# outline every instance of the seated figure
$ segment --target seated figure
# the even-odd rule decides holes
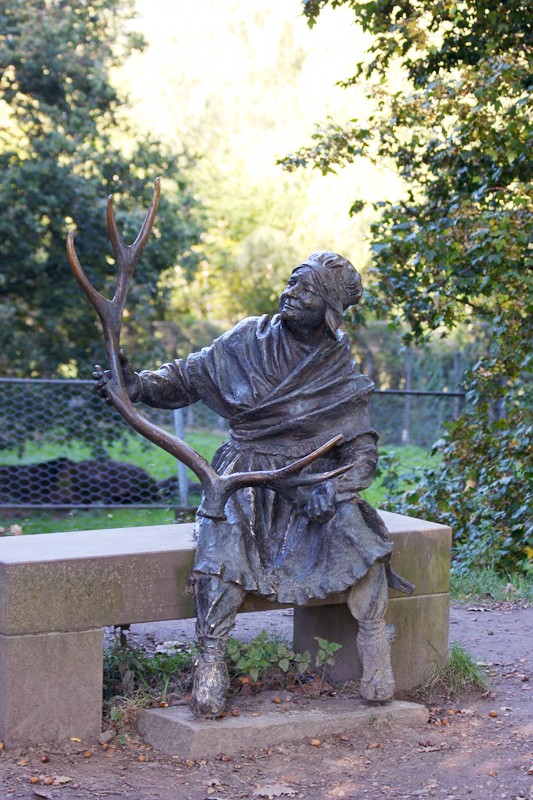
[[[279,300],[279,315],[247,318],[199,352],[161,366],[158,370],[135,372],[123,355],[121,366],[130,399],[153,407],[175,409],[200,401],[230,421],[229,438],[216,453],[212,464],[219,473],[281,468],[342,433],[343,441],[306,468],[306,473],[330,471],[348,463],[355,466],[337,478],[282,494],[263,488],[242,488],[227,500],[225,521],[198,515],[196,525],[196,554],[191,578],[196,606],[199,655],[195,670],[191,709],[198,718],[215,718],[223,712],[229,684],[224,647],[245,594],[251,592],[281,603],[305,604],[308,600],[346,591],[348,607],[359,624],[357,647],[364,668],[359,691],[364,699],[383,702],[393,697],[394,683],[384,617],[387,605],[387,584],[409,594],[413,587],[390,570],[391,543],[386,528],[375,510],[358,493],[370,485],[377,463],[377,435],[369,422],[369,401],[375,385],[361,372],[351,355],[348,336],[338,331],[345,309],[361,300],[362,288],[359,274],[346,259],[332,252],[314,253],[294,270]],[[105,397],[108,374],[98,368],[94,374],[99,392]]]

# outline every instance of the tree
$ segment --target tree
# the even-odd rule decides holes
[[[116,197],[118,223],[127,241],[135,236],[148,203],[154,177],[163,173],[165,181],[157,228],[140,265],[131,298],[124,338],[146,354],[154,349],[153,323],[165,315],[165,298],[158,285],[159,276],[178,261],[190,274],[195,265],[194,247],[202,230],[197,203],[189,185],[187,156],[168,153],[158,142],[136,138],[120,116],[124,101],[111,82],[110,71],[124,62],[130,52],[143,47],[143,39],[128,26],[133,14],[133,0],[0,0],[0,118],[5,122],[0,137],[0,202],[4,211],[0,220],[0,374],[15,376],[85,376],[102,353],[102,337],[93,310],[85,303],[66,263],[65,242],[68,229],[77,231],[77,248],[92,280],[106,293],[114,285],[114,272],[105,225],[105,202],[108,192]]]
[[[342,83],[347,87],[363,82],[376,103],[374,114],[364,122],[354,119],[344,126],[332,120],[316,130],[314,143],[283,160],[288,170],[308,163],[326,173],[361,156],[390,163],[405,180],[405,196],[399,201],[378,203],[379,216],[371,230],[373,257],[372,307],[409,324],[408,341],[426,341],[433,332],[444,334],[463,322],[484,342],[484,353],[464,378],[471,406],[466,415],[453,424],[441,445],[444,467],[419,479],[405,500],[404,511],[436,516],[453,524],[459,564],[489,563],[508,568],[517,564],[527,569],[531,548],[531,415],[526,399],[533,314],[531,288],[532,192],[531,125],[532,25],[527,3],[519,0],[378,0],[369,3],[350,0],[307,0],[302,4],[309,24],[314,25],[324,5],[351,7],[358,23],[374,37],[366,59],[357,64],[355,75]],[[365,201],[355,197],[351,211],[356,214]],[[403,77],[402,89],[393,88],[399,72]]]

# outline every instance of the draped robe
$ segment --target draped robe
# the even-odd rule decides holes
[[[376,561],[388,562],[392,547],[385,526],[374,510],[357,493],[370,484],[377,461],[377,436],[369,422],[369,401],[375,385],[361,373],[350,353],[348,336],[339,333],[335,340],[325,337],[316,345],[298,342],[278,316],[249,317],[200,352],[162,366],[157,372],[141,371],[134,399],[156,407],[177,408],[199,400],[230,421],[229,439],[217,451],[212,462],[219,474],[279,468],[306,454],[338,434],[343,434],[342,442],[306,468],[307,473],[323,472],[353,462],[354,468],[332,481],[335,498],[335,515],[325,523],[308,518],[305,506],[312,488],[298,489],[288,498],[265,488],[243,488],[227,500],[225,522],[198,516],[196,523],[197,543],[193,574],[213,575],[277,602],[299,604],[344,590],[358,582]]]

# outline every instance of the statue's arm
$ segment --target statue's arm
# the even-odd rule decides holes
[[[198,393],[192,382],[186,362],[180,359],[163,365],[155,371],[144,370],[136,374],[136,380],[130,390],[130,399],[134,402],[142,402],[150,407],[174,409],[183,407],[197,402],[200,398]]]
[[[119,354],[119,361],[122,372],[123,381],[130,400],[135,403],[141,402],[156,408],[180,408],[196,402],[200,399],[198,393],[191,380],[186,362],[180,359],[162,366],[156,371],[144,370],[138,373],[133,369],[122,349]],[[109,400],[107,387],[113,379],[110,370],[103,370],[100,365],[96,365],[93,374],[96,391],[105,399]]]
[[[343,475],[336,479],[337,493],[346,491],[349,487],[356,491],[360,491],[368,487],[372,482],[378,461],[377,437],[371,433],[365,433],[341,445],[341,461],[339,466],[346,464],[354,464],[353,468]]]

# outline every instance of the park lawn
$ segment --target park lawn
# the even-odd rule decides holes
[[[136,465],[146,470],[156,481],[168,478],[177,473],[177,462],[170,454],[136,434],[129,434],[122,440],[118,440],[104,448],[111,459]],[[51,440],[31,440],[27,442],[22,458],[16,450],[4,450],[0,456],[0,463],[4,465],[15,464],[29,464],[43,462],[65,456],[74,461],[90,460],[94,458],[94,454],[88,445],[78,440],[70,440],[67,445],[58,434],[54,434]],[[216,450],[227,437],[222,432],[200,431],[190,431],[185,434],[185,440],[208,460],[211,461]],[[194,481],[198,479],[189,470],[189,479]]]
[[[11,511],[0,509],[0,527],[9,529],[13,525],[20,525],[24,534],[40,533],[167,524],[177,521],[174,506],[166,508],[155,507],[133,508],[123,507],[62,510],[44,509],[22,509],[16,515]],[[125,444],[118,444],[107,449],[111,458],[141,466],[159,481],[176,474],[177,467],[175,459],[169,454],[153,445],[147,446],[140,437],[132,435]],[[414,468],[434,463],[434,458],[423,448],[412,446],[382,449],[385,456],[393,450],[400,463],[400,471],[410,472]],[[219,445],[225,440],[223,433],[194,431],[186,433],[186,441],[210,461]],[[59,451],[57,447],[42,443],[38,446],[31,441],[24,456],[24,463],[48,460],[65,454],[65,450]],[[382,477],[378,475],[371,487],[362,493],[368,502],[378,507],[385,497],[386,490],[382,482]],[[83,460],[92,456],[88,448],[72,442],[67,455],[73,460]],[[198,495],[190,495],[190,506],[197,505],[200,499]],[[197,483],[197,477],[188,470],[189,479]],[[9,463],[8,459],[2,458],[3,463]]]
[[[380,448],[380,460],[377,474],[371,486],[360,494],[373,506],[379,507],[386,497],[387,491],[384,481],[388,459],[398,460],[397,468],[399,475],[411,476],[414,471],[437,464],[440,460],[440,455],[430,453],[427,449],[412,445],[389,447]]]

